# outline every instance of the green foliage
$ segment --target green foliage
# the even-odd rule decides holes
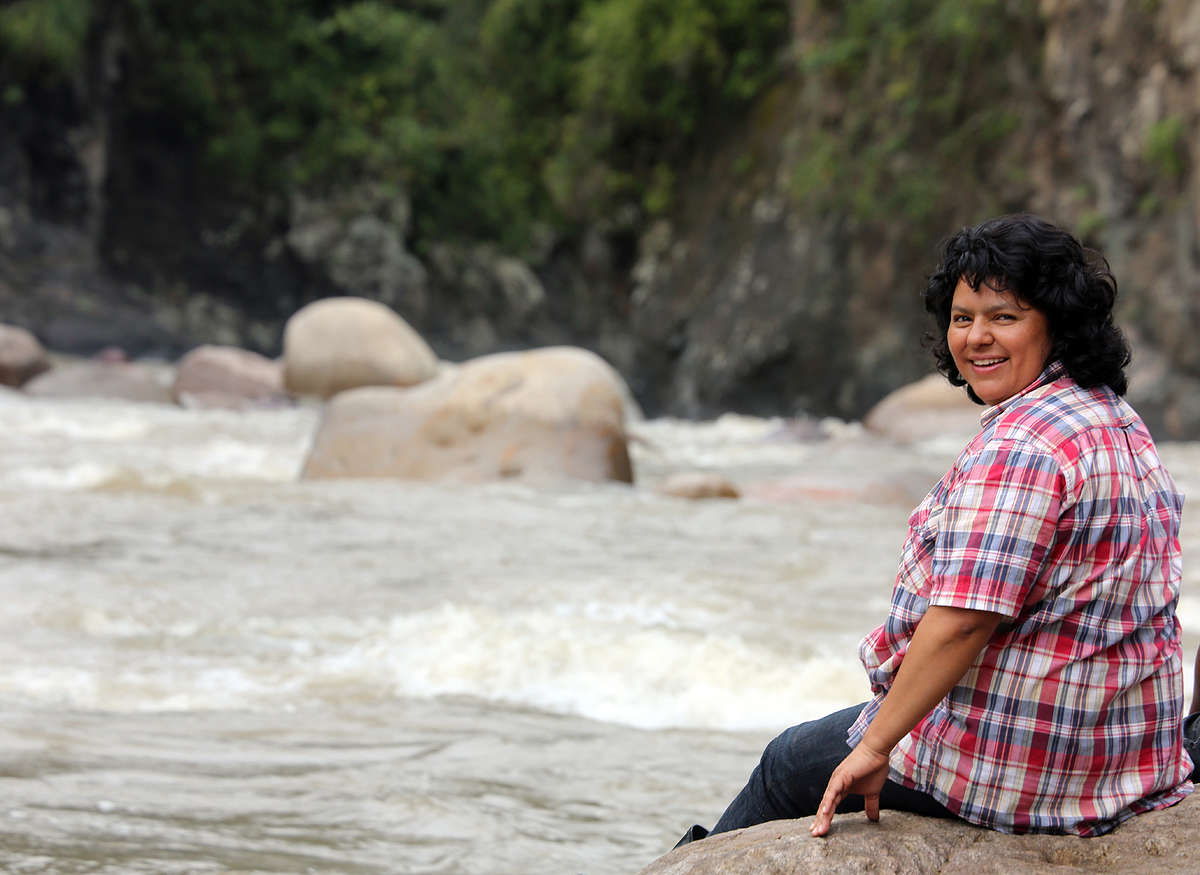
[[[789,32],[784,4],[764,0],[595,0],[585,4],[572,32],[578,51],[574,74],[576,106],[572,136],[566,144],[571,163],[582,166],[597,160],[609,167],[607,192],[620,198],[635,199],[641,191],[641,205],[651,213],[664,211],[671,202],[674,182],[667,163],[694,142],[703,121],[718,118],[722,110],[755,96],[774,72],[773,54]]]
[[[162,0],[17,0],[0,7],[0,43],[5,103],[14,103],[49,73],[81,83],[91,28],[119,28],[125,61],[114,93],[119,125],[141,142],[157,139],[191,166],[199,188],[257,207],[263,215],[297,186],[316,193],[367,178],[411,193],[418,236],[494,239],[515,250],[527,246],[535,226],[566,228],[634,202],[649,214],[669,209],[675,187],[674,165],[692,149],[704,124],[746,103],[776,71],[776,51],[788,39],[787,0],[260,0],[209,0],[171,4]]]
[[[1183,119],[1178,116],[1170,116],[1151,125],[1147,132],[1143,152],[1145,160],[1161,177],[1170,182],[1177,181],[1183,174],[1186,168],[1185,157],[1185,127]]]
[[[1080,239],[1086,242],[1092,240],[1103,230],[1106,224],[1106,215],[1098,209],[1091,209],[1082,212],[1076,222],[1076,230]]]
[[[0,7],[0,74],[60,78],[70,74],[80,65],[91,16],[90,0],[18,0]],[[5,88],[5,101],[10,101],[16,93],[11,84]]]
[[[813,123],[805,133],[805,157],[794,167],[792,193],[815,209],[844,208],[863,221],[894,219],[919,223],[932,216],[956,185],[972,182],[982,173],[979,161],[1003,160],[1003,143],[1018,125],[1018,109],[1009,102],[1005,64],[1036,17],[1029,0],[861,0],[848,4],[813,1],[808,11],[813,20],[824,22],[827,28],[801,56],[801,68],[817,90],[838,100],[842,111]]]

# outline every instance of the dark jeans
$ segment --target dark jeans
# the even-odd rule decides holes
[[[833,770],[849,752],[845,734],[864,706],[856,705],[817,720],[795,726],[785,731],[769,743],[745,787],[723,813],[710,834],[733,830],[772,820],[804,817],[814,815]],[[880,793],[880,808],[950,818],[956,816],[932,797],[888,780]],[[1191,776],[1192,782],[1200,782],[1200,712],[1188,716],[1184,722],[1184,745],[1196,767]],[[863,810],[862,796],[849,796],[837,808],[838,813]]]
[[[851,751],[845,740],[847,732],[865,705],[860,704],[819,719],[788,728],[767,745],[746,786],[728,807],[710,833],[733,830],[772,820],[806,817],[815,813],[834,769]],[[880,807],[937,817],[955,817],[952,813],[932,797],[888,780],[880,793]],[[860,795],[846,797],[837,809],[838,813],[863,810],[864,804]]]
[[[1186,716],[1183,725],[1184,737],[1183,741],[1184,747],[1193,761],[1194,767],[1190,777],[1193,783],[1200,784],[1200,711]]]

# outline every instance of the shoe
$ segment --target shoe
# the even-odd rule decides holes
[[[708,830],[697,824],[687,830],[683,836],[673,848],[677,848],[695,841],[703,839],[708,835]]]

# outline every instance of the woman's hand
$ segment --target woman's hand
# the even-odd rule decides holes
[[[822,836],[827,833],[836,807],[847,794],[863,794],[867,817],[873,821],[879,820],[879,795],[888,775],[888,756],[899,740],[909,733],[952,688],[972,664],[1004,617],[997,613],[943,606],[930,606],[915,630],[906,654],[889,691],[862,740],[833,772],[811,828],[812,836]]]
[[[872,749],[864,743],[859,743],[851,752],[833,771],[810,831],[813,836],[823,836],[828,833],[835,810],[842,800],[851,793],[860,794],[864,797],[865,813],[870,821],[879,821],[879,795],[888,775],[888,756]]]

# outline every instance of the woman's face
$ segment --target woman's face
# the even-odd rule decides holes
[[[1011,292],[997,291],[984,282],[975,290],[961,278],[954,292],[947,335],[950,352],[960,373],[978,397],[987,404],[994,405],[1016,394],[1031,384],[1043,370],[1050,355],[1052,345],[1047,318],[1043,313],[1021,301]]]

